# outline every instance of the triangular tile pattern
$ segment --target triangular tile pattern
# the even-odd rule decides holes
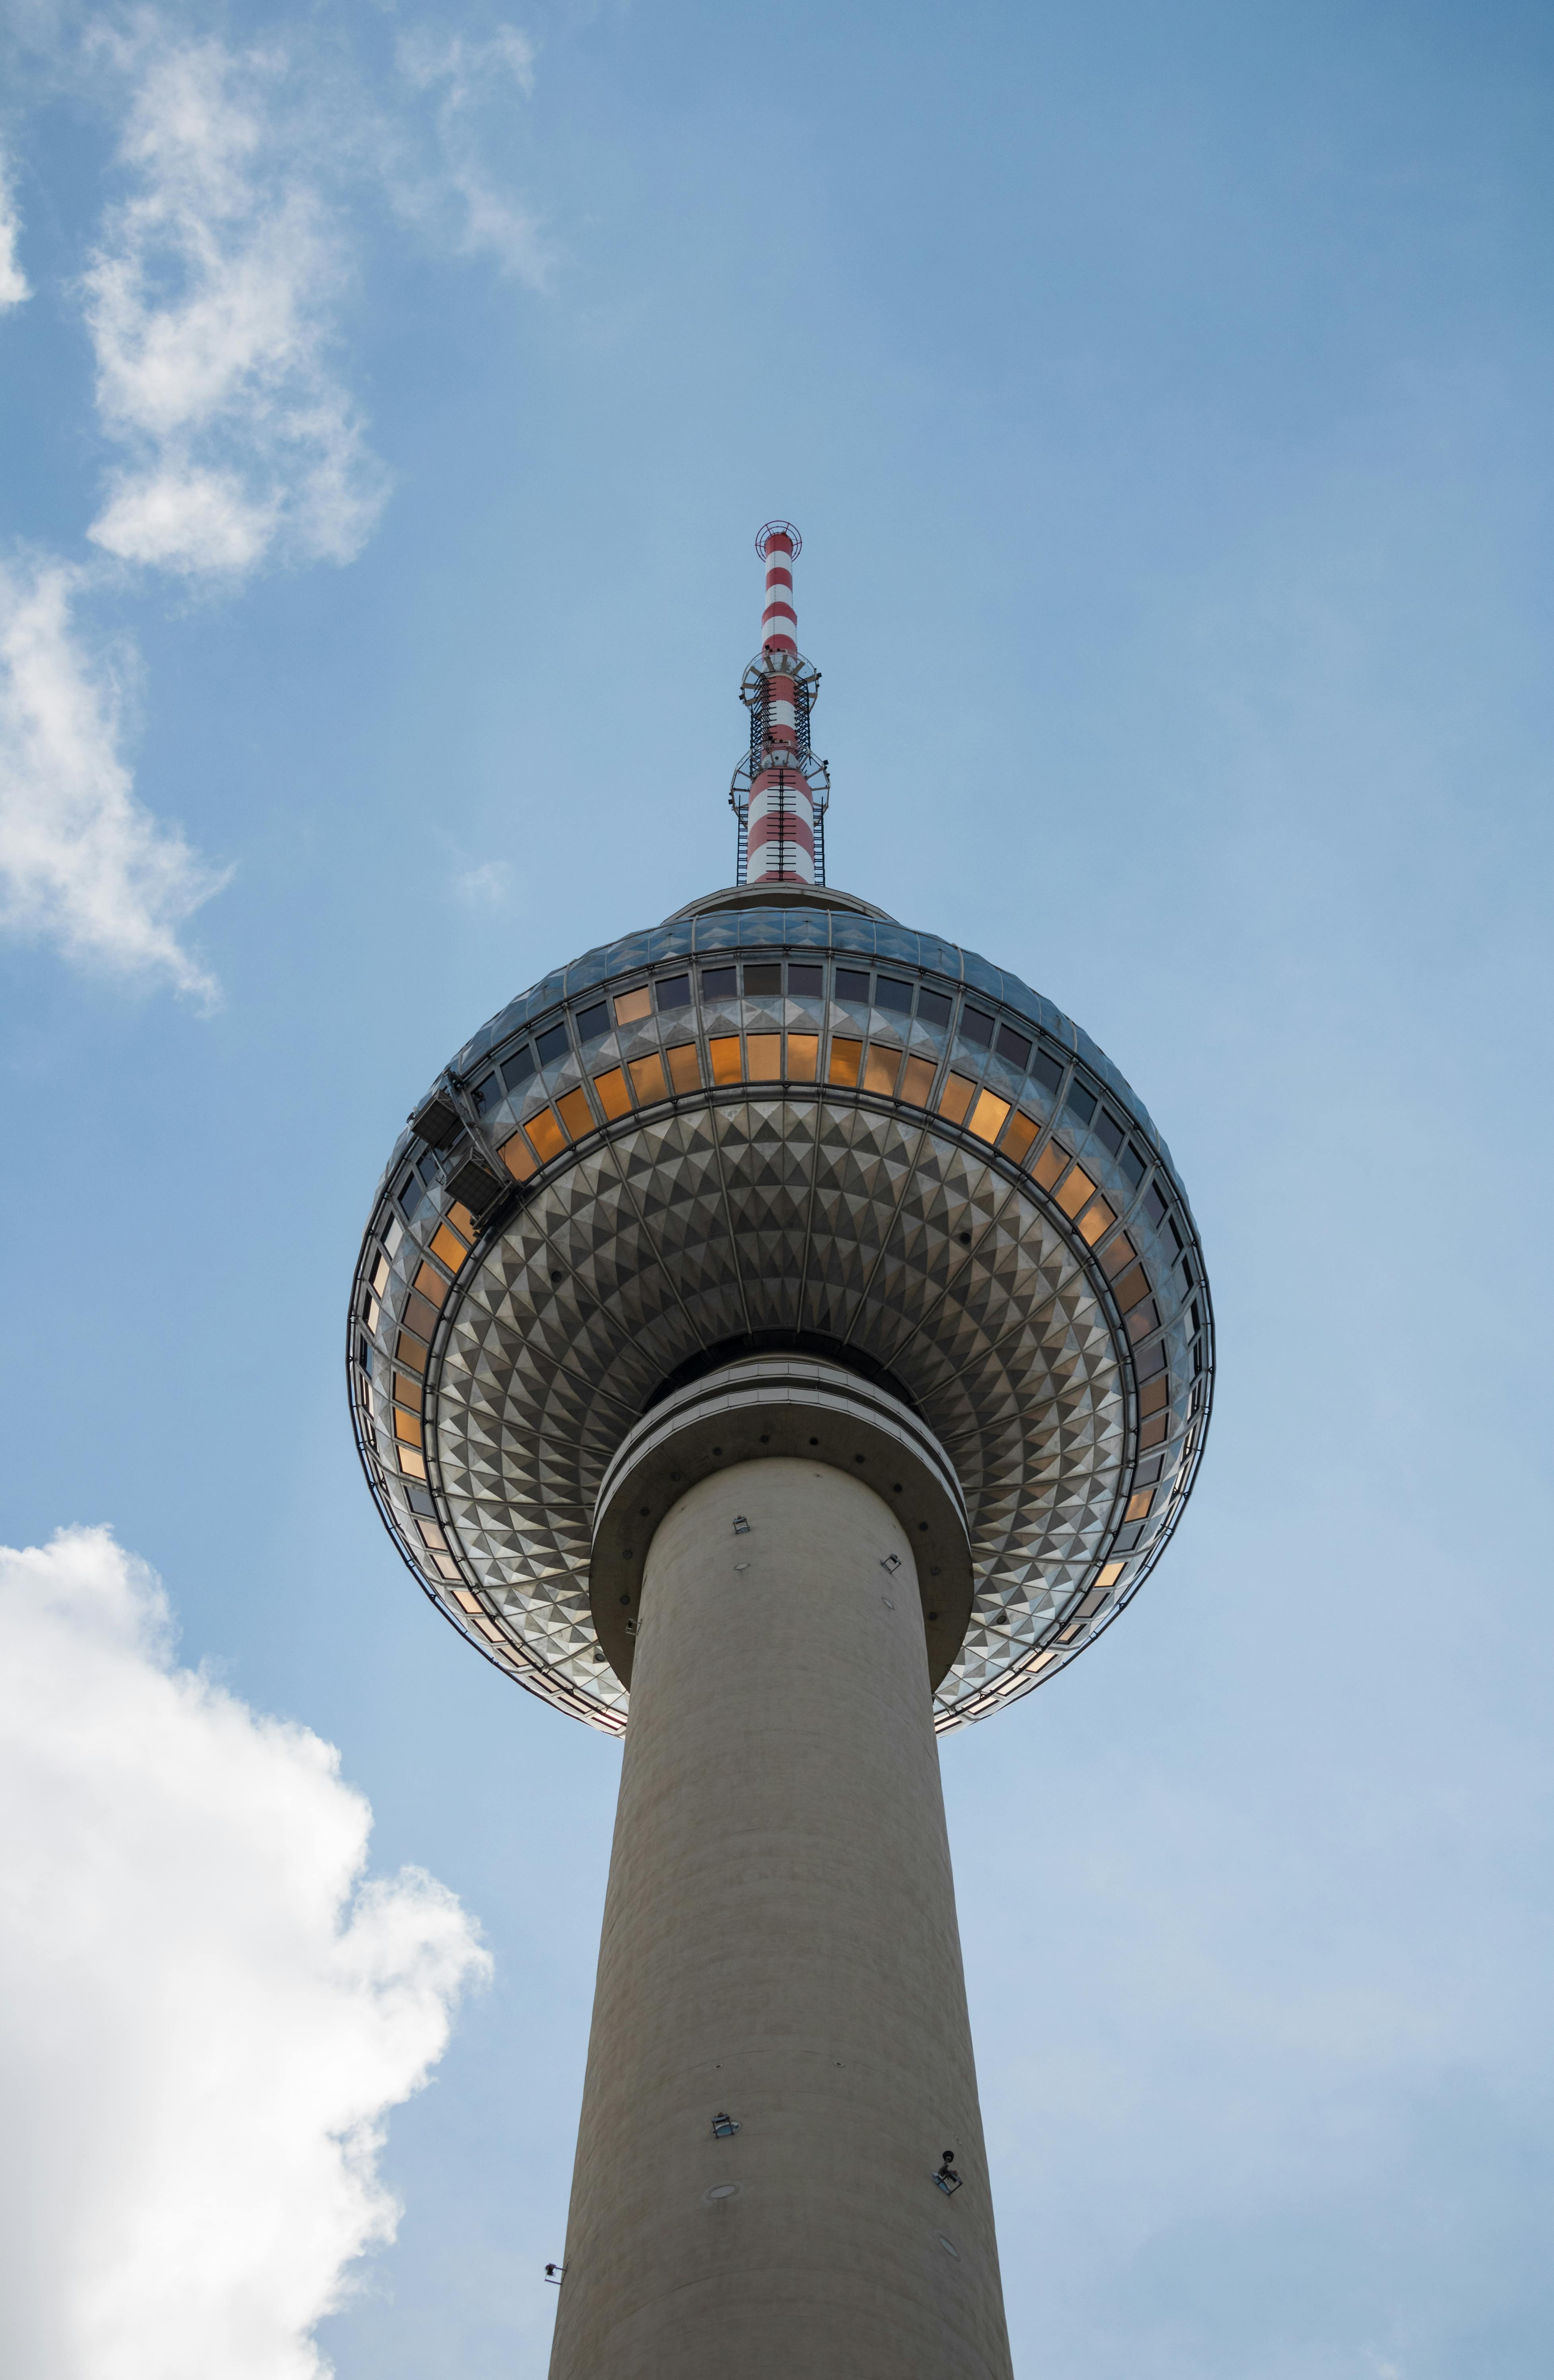
[[[940,1724],[953,1723],[1050,1638],[1114,1535],[1123,1445],[1122,1384],[1109,1328],[1071,1245],[1036,1198],[921,1119],[828,1098],[804,1103],[773,1093],[668,1113],[592,1149],[540,1184],[469,1278],[463,1280],[438,1382],[436,1444],[440,1500],[471,1576],[514,1641],[527,1682],[606,1727],[621,1725],[627,1697],[598,1652],[587,1596],[590,1515],[613,1451],[664,1374],[702,1348],[752,1329],[810,1328],[846,1341],[890,1367],[909,1390],[958,1467],[971,1517],[977,1599],[960,1658],[936,1697]]]

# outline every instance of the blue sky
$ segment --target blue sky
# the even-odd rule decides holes
[[[815,741],[832,764],[832,880],[1009,965],[1085,1024],[1160,1122],[1196,1206],[1217,1303],[1221,1386],[1206,1465],[1176,1544],[1125,1622],[1049,1691],[946,1743],[943,1763],[1017,2371],[1074,2380],[1532,2380],[1550,2364],[1548,1560],[1549,419],[1554,29],[1525,6],[572,7],[331,9],[12,10],[1,121],[17,235],[0,323],[6,407],[0,722],[0,1047],[9,1125],[5,1540],[102,1524],[160,1574],[182,1626],[177,1660],[328,1741],[373,1810],[372,1872],[423,1866],[480,1922],[494,1971],[463,2003],[430,2087],[391,2115],[381,2168],[404,2218],[318,2339],[343,2380],[543,2374],[619,1755],[463,1653],[404,1578],[355,1470],[340,1372],[344,1300],[370,1190],[409,1105],[473,1027],[550,967],[730,878],[738,674],[758,639],[759,522],[798,521],[800,640],[825,674]]]

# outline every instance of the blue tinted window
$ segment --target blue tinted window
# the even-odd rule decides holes
[[[788,990],[792,996],[819,997],[823,993],[824,973],[822,966],[818,964],[801,963],[790,963],[788,972]]]
[[[938,1026],[947,1026],[953,1002],[948,996],[923,988],[918,993],[917,1014],[920,1022]]]
[[[868,1002],[869,991],[869,978],[867,972],[838,967],[835,978],[836,996],[840,999],[861,1002]]]
[[[981,1047],[990,1047],[993,1034],[993,1018],[968,1006],[962,1011],[959,1028],[962,1037]]]
[[[656,988],[657,1004],[660,1011],[672,1011],[689,1005],[691,996],[688,975],[659,981]]]
[[[1115,1157],[1122,1146],[1123,1134],[1123,1126],[1107,1111],[1103,1111],[1099,1122],[1096,1127],[1098,1137],[1110,1154]]]
[[[1000,1025],[997,1036],[997,1050],[999,1055],[1014,1065],[1022,1069],[1027,1065],[1032,1045],[1027,1038],[1017,1033],[1007,1025]]]
[[[1065,1110],[1087,1125],[1094,1115],[1098,1100],[1076,1079],[1071,1086],[1065,1103]]]
[[[1050,1093],[1055,1093],[1061,1083],[1063,1068],[1050,1054],[1038,1050],[1031,1064],[1030,1071],[1034,1078]]]
[[[700,980],[703,998],[716,1000],[735,997],[736,992],[736,971],[734,966],[703,968]]]
[[[1145,1203],[1147,1214],[1153,1224],[1158,1227],[1164,1221],[1167,1212],[1167,1202],[1158,1183],[1152,1186]]]
[[[500,1085],[498,1076],[494,1073],[485,1077],[476,1087],[473,1095],[477,1107],[483,1112],[490,1107],[495,1105],[500,1096]]]
[[[413,1172],[406,1177],[399,1187],[398,1197],[401,1208],[407,1220],[413,1217],[421,1202],[423,1194],[421,1184]]]
[[[532,1045],[526,1044],[504,1062],[501,1070],[502,1080],[507,1091],[514,1092],[533,1075],[536,1069],[536,1060]]]
[[[877,978],[875,1000],[881,1009],[904,1014],[910,1014],[912,1005],[912,988],[909,983],[881,976]]]
[[[1123,1153],[1122,1168],[1131,1186],[1135,1187],[1142,1179],[1146,1169],[1146,1160],[1133,1145],[1129,1144]]]
[[[580,1039],[585,1043],[597,1039],[608,1030],[609,1023],[608,1008],[605,1003],[600,1003],[582,1011],[577,1020]]]
[[[537,1037],[535,1045],[540,1065],[548,1065],[565,1054],[568,1048],[568,1039],[565,1023],[559,1023]]]

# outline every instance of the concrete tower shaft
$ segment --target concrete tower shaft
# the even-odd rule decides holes
[[[792,1458],[749,1462],[701,1479],[679,1498],[653,1533],[648,1554],[552,2377],[555,2380],[1008,2380],[1010,2366],[932,1719],[924,1629],[911,1536],[884,1496],[832,1466]],[[949,2195],[933,2180],[947,2147],[963,2185]]]

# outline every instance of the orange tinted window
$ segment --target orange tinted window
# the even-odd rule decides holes
[[[439,1228],[431,1244],[431,1252],[452,1271],[456,1272],[467,1253],[467,1248],[445,1222]]]
[[[390,1267],[386,1255],[379,1251],[371,1276],[371,1285],[377,1295],[381,1298],[389,1278]]]
[[[939,1111],[955,1123],[963,1123],[976,1092],[976,1086],[972,1081],[952,1072],[947,1077],[940,1097]]]
[[[595,1091],[605,1117],[613,1121],[630,1111],[630,1099],[623,1071],[617,1067],[593,1078]]]
[[[1041,1127],[1020,1111],[1016,1110],[1003,1138],[1002,1152],[1018,1162],[1023,1162]]]
[[[934,1062],[920,1057],[911,1057],[907,1062],[900,1088],[900,1097],[908,1102],[925,1108],[929,1105],[936,1069]]]
[[[1147,1276],[1142,1264],[1136,1263],[1112,1283],[1120,1309],[1125,1313],[1148,1293],[1149,1287]]]
[[[398,1335],[395,1351],[395,1360],[419,1375],[424,1372],[428,1349],[407,1332],[401,1331]]]
[[[594,1119],[585,1092],[580,1086],[559,1099],[555,1103],[566,1131],[575,1139],[580,1138],[594,1129]]]
[[[1059,1178],[1068,1161],[1067,1152],[1055,1141],[1049,1141],[1038,1159],[1032,1170],[1036,1180],[1043,1188],[1051,1189]]]
[[[467,1612],[473,1614],[479,1611],[480,1607],[476,1597],[467,1589],[456,1590],[455,1599]]]
[[[1147,1488],[1138,1491],[1130,1499],[1125,1514],[1125,1520],[1130,1523],[1136,1522],[1148,1515],[1154,1490]]]
[[[1167,1376],[1163,1373],[1146,1384],[1140,1395],[1140,1412],[1146,1415],[1155,1412],[1166,1403],[1168,1395]]]
[[[412,1447],[401,1445],[398,1449],[400,1469],[403,1473],[424,1480],[427,1475],[423,1456]]]
[[[1092,1245],[1103,1236],[1116,1220],[1114,1211],[1103,1196],[1097,1196],[1082,1217],[1079,1227],[1082,1237]]]
[[[1058,1193],[1058,1203],[1064,1212],[1072,1217],[1077,1214],[1093,1194],[1095,1185],[1082,1169],[1074,1165]]]
[[[505,1166],[512,1175],[520,1182],[528,1180],[537,1168],[534,1155],[522,1133],[516,1133],[502,1147],[499,1152]]]
[[[1169,1415],[1161,1411],[1154,1415],[1142,1424],[1139,1441],[1141,1450],[1151,1448],[1163,1443],[1169,1425]]]
[[[978,1098],[969,1119],[969,1129],[977,1136],[990,1143],[995,1142],[1010,1112],[1010,1103],[985,1089]]]
[[[422,1408],[423,1384],[420,1378],[409,1377],[396,1371],[394,1376],[393,1393],[395,1401],[413,1407],[417,1412]]]
[[[738,1036],[726,1036],[710,1038],[709,1047],[713,1084],[720,1085],[739,1082],[742,1078],[742,1065]]]
[[[455,1201],[450,1205],[446,1220],[466,1241],[472,1242],[476,1235],[474,1220],[469,1209],[460,1202]]]
[[[1098,1576],[1097,1585],[1102,1588],[1109,1588],[1116,1584],[1122,1573],[1124,1564],[1118,1560],[1105,1564]]]
[[[812,1083],[817,1077],[819,1038],[816,1035],[790,1033],[787,1037],[786,1075],[790,1080]]]
[[[416,1274],[414,1287],[434,1306],[440,1307],[446,1296],[448,1284],[438,1270],[429,1262],[423,1261]]]
[[[864,1072],[864,1088],[887,1096],[893,1096],[901,1065],[902,1054],[899,1050],[881,1043],[871,1043]]]
[[[775,1080],[781,1078],[781,1036],[776,1033],[748,1034],[747,1040],[748,1077],[753,1080]]]
[[[700,1073],[698,1050],[692,1042],[674,1046],[667,1051],[667,1059],[670,1075],[674,1090],[679,1094],[700,1087]]]
[[[567,1144],[559,1119],[550,1108],[544,1108],[526,1122],[525,1128],[541,1161],[548,1162],[561,1153]]]
[[[395,1437],[402,1441],[414,1445],[421,1445],[423,1439],[422,1422],[417,1415],[395,1407],[394,1416]]]
[[[668,1096],[662,1062],[656,1053],[631,1062],[630,1072],[633,1087],[639,1104],[648,1104]]]
[[[831,1048],[828,1080],[837,1085],[855,1085],[858,1082],[862,1048],[861,1041],[844,1038],[833,1038]]]
[[[1131,1241],[1125,1233],[1120,1233],[1106,1250],[1101,1259],[1104,1269],[1110,1277],[1113,1277],[1134,1259],[1136,1253]]]
[[[644,1020],[651,1014],[651,1002],[650,988],[644,985],[616,997],[613,1003],[616,1024],[623,1026]]]

